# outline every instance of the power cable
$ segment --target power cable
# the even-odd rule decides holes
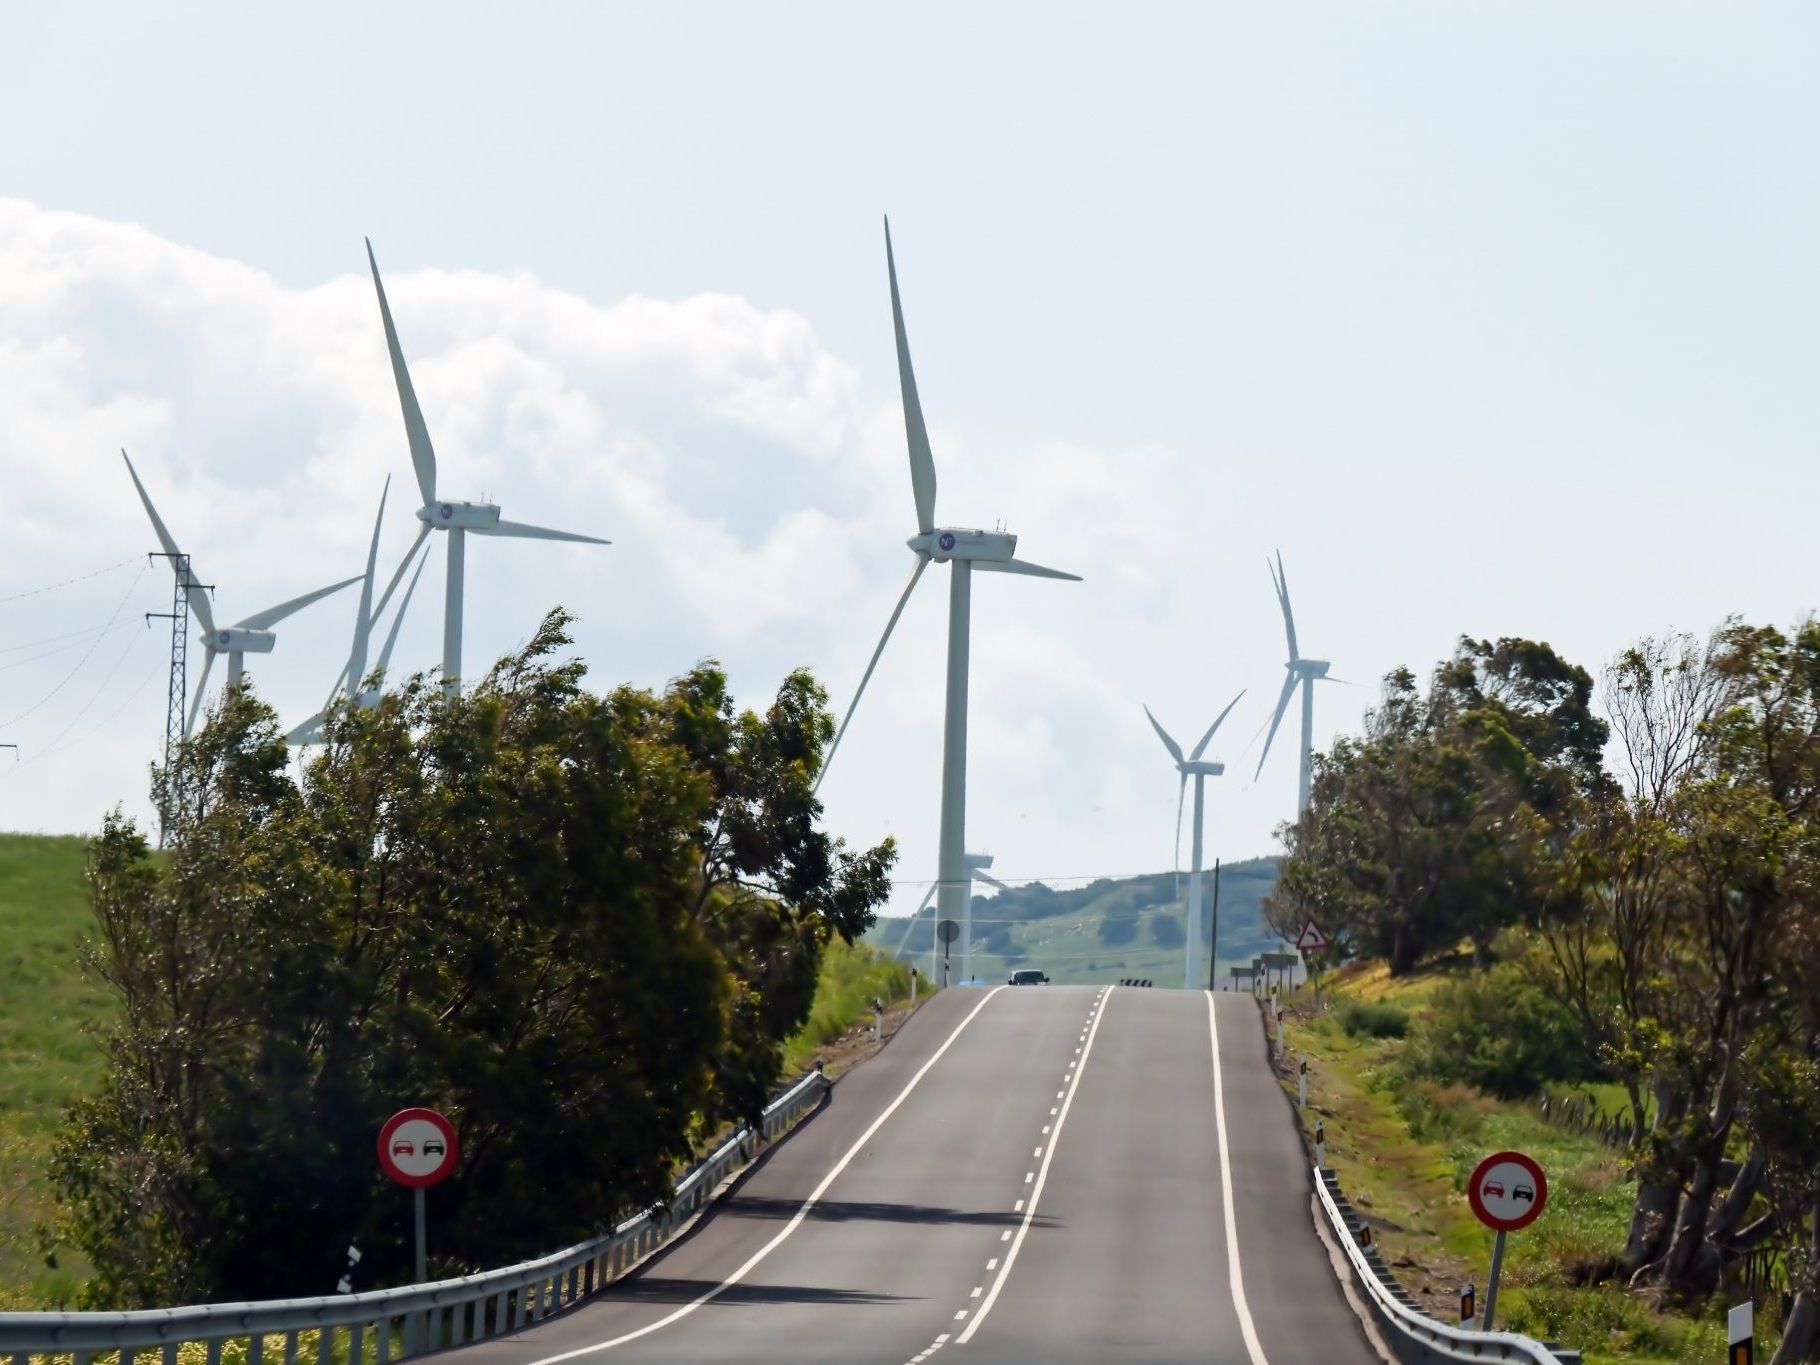
[[[139,556],[132,556],[87,573],[4,597],[0,597],[0,605],[6,604],[52,591],[110,573],[138,560]]]
[[[146,572],[148,565],[142,561],[139,571],[119,601],[107,625],[96,636],[75,666],[48,692],[24,712],[0,723],[0,729],[8,728],[33,714],[65,688],[82,669],[93,655],[101,640],[116,621]]]

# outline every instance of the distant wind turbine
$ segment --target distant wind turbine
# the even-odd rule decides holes
[[[1224,764],[1216,761],[1203,761],[1201,757],[1215,733],[1244,693],[1241,691],[1218,716],[1187,757],[1146,706],[1146,716],[1171,756],[1180,775],[1175,842],[1175,866],[1179,869],[1180,830],[1183,802],[1189,778],[1193,778],[1195,795],[1191,866],[1189,889],[1185,985],[1186,989],[1197,989],[1204,977],[1199,960],[1202,924],[1202,876],[1205,778],[1224,774]],[[1217,963],[1217,923],[1213,931],[1210,953]]]
[[[1288,645],[1287,676],[1271,721],[1257,771],[1260,776],[1274,736],[1299,684],[1302,690],[1301,736],[1297,815],[1306,810],[1310,800],[1313,723],[1313,691],[1315,680],[1329,679],[1330,662],[1301,657],[1299,652],[1295,627],[1281,556],[1279,551],[1275,566],[1269,566],[1284,619]]]
[[[225,628],[216,627],[208,592],[191,572],[186,578],[181,571],[179,547],[156,509],[125,450],[122,458],[175,575],[182,579],[190,609],[202,629],[200,639],[205,651],[204,664],[183,729],[186,736],[192,731],[215,657],[219,654],[227,655],[229,687],[241,681],[246,653],[271,653],[277,641],[270,627],[312,603],[359,581],[359,575],[334,583],[249,616]]]
[[[322,709],[288,734],[287,742],[294,746],[316,743],[336,694],[345,687],[349,698],[357,707],[370,708],[379,704],[383,683],[370,689],[364,686],[367,676],[366,662],[371,631],[378,623],[411,560],[409,555],[400,563],[376,607],[371,603],[380,534],[390,482],[388,475],[375,521],[355,621],[350,653]],[[422,554],[382,647],[374,673],[385,675],[405,615],[429,555]],[[421,535],[412,550],[422,543]]]
[[[993,855],[966,854],[966,865],[969,877],[968,901],[971,902],[971,881],[979,881],[1002,892],[1011,890],[1008,886],[983,870],[993,865]],[[927,908],[939,885],[932,883],[910,919],[893,955],[894,959],[900,958],[911,934],[923,911]],[[940,957],[940,946],[932,924],[930,981],[940,983],[939,961]]]
[[[1079,582],[1079,576],[1014,558],[1018,539],[1014,534],[935,525],[936,471],[911,363],[887,219],[885,225],[888,270],[917,529],[907,543],[917,557],[911,574],[891,614],[828,753],[816,786],[825,775],[893,629],[923,572],[932,560],[951,565],[937,903],[939,915],[962,923],[962,980],[970,980],[971,901],[964,849],[971,572],[975,569]]]
[[[498,506],[487,503],[441,501],[438,496],[436,457],[408,370],[369,239],[367,249],[415,472],[423,503],[416,515],[423,525],[405,558],[407,562],[433,529],[448,534],[444,624],[443,687],[451,696],[459,693],[461,679],[465,536],[469,532],[484,536],[539,539],[596,544],[611,543],[596,537],[503,520]]]

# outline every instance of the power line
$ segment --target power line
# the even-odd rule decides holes
[[[107,624],[96,636],[82,656],[70,671],[48,692],[24,712],[1,723],[0,728],[10,727],[33,714],[65,688],[89,661],[101,641],[124,609],[134,590],[146,572],[146,566],[142,564],[140,569],[117,604]]]
[[[136,561],[139,557],[135,555],[87,573],[0,598],[0,605],[6,604],[52,591],[110,573]]]
[[[1039,882],[1047,885],[1064,882],[1125,881],[1150,878],[1166,878],[1175,875],[1169,871],[1143,871],[1145,872],[1054,875],[1040,875],[1020,877],[999,876],[994,874],[995,880],[1013,886],[1027,886]],[[943,884],[940,878],[919,880],[893,879],[894,887],[924,887]],[[1254,879],[1273,874],[1251,869],[1236,872],[1233,865],[1229,865],[1222,876],[1231,877],[1236,876]],[[1263,855],[1247,862],[1273,861],[1272,855]],[[1203,869],[1203,875],[1208,875],[1211,869]]]

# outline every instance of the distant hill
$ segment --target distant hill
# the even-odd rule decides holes
[[[1103,879],[1065,891],[1037,882],[973,897],[974,971],[983,980],[1001,979],[1017,967],[1041,968],[1056,982],[1093,983],[1143,976],[1169,986],[1181,985],[1184,970],[1187,879],[1167,872],[1122,879]],[[1276,883],[1277,859],[1260,858],[1227,865],[1221,869],[1218,934],[1221,976],[1227,966],[1248,964],[1256,954],[1284,947],[1264,921],[1260,902]],[[936,918],[930,908],[911,920],[902,917],[881,919],[867,938],[888,951],[897,950],[928,972]],[[1211,904],[1211,873],[1207,873],[1207,904]],[[958,974],[959,942],[951,950]],[[1212,926],[1204,926],[1204,945]]]

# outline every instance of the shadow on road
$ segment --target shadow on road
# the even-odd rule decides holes
[[[743,1283],[727,1287],[709,1305],[789,1304],[793,1303],[862,1306],[901,1301],[902,1297],[884,1293],[793,1285],[758,1285]],[[659,1303],[691,1303],[716,1286],[717,1281],[652,1277],[634,1277],[613,1286],[605,1297],[620,1301]]]
[[[990,1227],[1014,1227],[1022,1222],[1023,1215],[1006,1210],[968,1211],[927,1205],[854,1201],[821,1201],[807,1212],[807,1220],[834,1222],[873,1221],[936,1225],[945,1224]],[[747,1217],[786,1220],[795,1216],[801,1208],[801,1201],[742,1196],[735,1196],[725,1207],[722,1217]],[[1040,1216],[1032,1219],[1032,1226],[1040,1228],[1056,1226],[1054,1220]]]

